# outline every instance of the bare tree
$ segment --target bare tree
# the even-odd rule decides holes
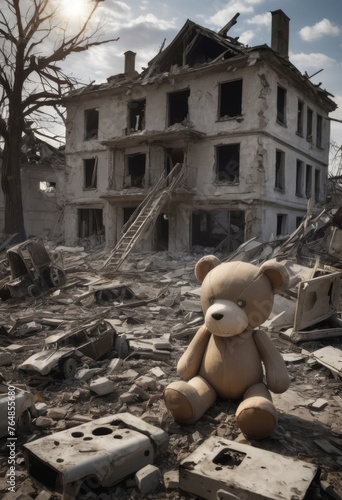
[[[18,241],[26,239],[24,223],[20,169],[22,134],[29,133],[32,122],[47,114],[47,106],[57,107],[65,95],[80,84],[76,78],[65,74],[57,63],[65,60],[70,54],[86,51],[91,47],[118,40],[116,39],[102,39],[102,25],[92,26],[95,12],[101,0],[84,0],[88,10],[83,19],[79,16],[76,28],[63,13],[63,0],[3,0],[0,15],[0,135],[3,145],[3,158],[1,182],[5,201],[5,233],[10,234],[18,233]]]

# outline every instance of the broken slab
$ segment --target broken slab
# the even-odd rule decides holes
[[[158,454],[165,452],[168,444],[168,434],[162,430],[128,413],[121,413],[102,418],[46,436],[24,445],[23,450],[27,469],[32,477],[41,487],[67,498],[76,498],[82,486],[88,486],[92,484],[97,486],[108,487],[115,485],[144,467],[153,463]]]
[[[332,346],[327,346],[325,347],[313,352],[312,355],[317,362],[324,366],[328,368],[335,377],[342,377],[342,351]]]
[[[317,466],[294,458],[287,457],[271,452],[215,436],[212,436],[195,450],[192,454],[182,461],[179,468],[180,478],[179,486],[182,490],[199,496],[208,500],[217,500],[217,498],[247,499],[288,500],[294,497],[294,491],[296,500],[304,499],[306,492],[317,472]],[[217,496],[220,490],[224,496]]]
[[[297,305],[294,323],[294,331],[302,331],[303,329],[318,323],[328,318],[338,311],[341,288],[341,272],[337,272],[304,281],[299,284]]]
[[[90,382],[89,386],[90,390],[101,396],[106,395],[112,393],[115,389],[114,383],[112,381],[105,377],[101,377],[97,379]]]

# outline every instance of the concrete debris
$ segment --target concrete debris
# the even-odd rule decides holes
[[[104,443],[111,445],[110,434],[94,435],[92,430],[77,438],[81,425],[96,425],[101,419],[117,419],[121,413],[140,420],[136,428],[127,422],[116,423],[112,433],[122,437],[114,439],[118,454],[133,453],[136,458],[125,461],[127,469],[109,481],[90,485],[96,492],[84,491],[104,500],[119,499],[191,500],[195,498],[198,484],[212,482],[212,498],[243,498],[248,481],[241,485],[239,495],[229,487],[230,468],[227,451],[212,465],[195,479],[197,454],[216,437],[219,441],[214,450],[230,449],[231,443],[245,445],[253,458],[255,452],[276,453],[276,463],[286,458],[285,470],[303,466],[309,475],[306,482],[283,479],[282,495],[291,487],[296,488],[296,496],[326,500],[336,497],[342,489],[342,457],[337,451],[342,447],[341,408],[341,346],[342,328],[340,286],[342,267],[342,250],[339,246],[341,225],[336,211],[325,210],[319,215],[308,215],[294,235],[264,243],[251,239],[229,255],[219,254],[221,261],[243,260],[258,264],[272,258],[285,262],[291,278],[288,290],[276,297],[272,314],[262,327],[267,330],[286,362],[291,381],[291,387],[285,394],[274,394],[274,402],[279,410],[279,424],[272,438],[261,441],[247,441],[239,432],[235,422],[235,402],[218,401],[196,425],[188,427],[176,424],[166,409],[163,400],[163,389],[177,378],[176,364],[192,337],[203,322],[200,300],[200,291],[193,272],[196,261],[203,255],[213,253],[213,249],[201,249],[201,254],[136,253],[128,258],[120,273],[98,272],[108,254],[103,246],[89,250],[60,247],[66,279],[63,285],[45,291],[36,297],[24,296],[1,301],[0,358],[5,355],[7,362],[0,368],[7,385],[14,385],[27,393],[28,410],[18,424],[18,451],[35,444],[36,459],[28,458],[29,448],[25,451],[26,464],[16,463],[18,494],[22,484],[30,484],[30,498],[49,498],[51,485],[43,484],[45,480],[37,464],[44,462],[48,470],[57,464],[58,471],[50,476],[52,483],[66,464],[55,460],[68,458],[70,447],[64,440],[65,435],[79,446],[88,465],[88,453],[100,458]],[[96,347],[96,331],[87,332],[89,343],[74,339],[88,326],[103,323],[113,340]],[[159,447],[143,429],[149,423],[167,439],[162,446],[163,452],[154,453]],[[54,360],[54,367],[43,375],[37,370],[39,356],[44,355]],[[260,495],[260,473],[268,469],[260,469],[259,457],[249,476],[249,481],[258,473],[254,492]],[[63,369],[62,349],[69,350],[76,362]],[[8,469],[5,444],[1,441],[0,469]],[[71,488],[89,488],[89,482],[76,479]],[[7,485],[4,477],[0,477],[0,496],[5,497]],[[63,432],[56,457],[53,441]],[[29,370],[22,367],[32,356],[36,358]],[[97,438],[101,439],[101,448],[93,448]],[[233,469],[240,471],[244,460]],[[102,463],[110,470],[108,458]],[[126,440],[126,429],[133,440]],[[52,450],[50,454],[39,455],[46,450]],[[107,428],[107,422],[99,428]]]
[[[246,445],[213,436],[203,443],[189,456],[180,463],[180,489],[189,492],[209,500],[217,500],[217,498],[252,498],[256,493],[260,498],[269,499],[279,499],[288,500],[293,497],[294,490],[298,500],[304,499],[305,494],[317,471],[317,467],[311,464],[300,460],[282,456]],[[222,497],[219,492],[227,494]]]
[[[142,495],[146,495],[150,493],[155,491],[160,485],[161,481],[161,473],[159,469],[153,465],[149,464],[135,473],[135,480],[138,490]]]
[[[109,394],[115,390],[115,387],[113,382],[107,378],[106,377],[102,377],[92,381],[89,385],[90,390],[94,392],[98,395],[105,395]]]
[[[326,367],[330,370],[334,377],[342,377],[342,350],[331,346],[327,346],[313,352],[312,355],[316,361]]]
[[[151,425],[128,413],[118,413],[118,414],[89,422],[76,427],[43,437],[30,443],[26,443],[23,448],[27,467],[35,481],[49,491],[57,493],[65,498],[74,498],[85,491],[89,493],[95,488],[112,486],[154,462],[158,455],[167,449],[168,437],[166,432]],[[144,472],[139,478],[138,482],[143,488],[147,487],[143,478]]]

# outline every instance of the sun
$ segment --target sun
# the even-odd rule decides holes
[[[86,0],[62,0],[62,4],[63,10],[66,16],[69,16],[74,18],[83,15],[87,9],[87,4],[90,3]]]

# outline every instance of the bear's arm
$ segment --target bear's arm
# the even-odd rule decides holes
[[[177,372],[179,376],[186,380],[188,380],[195,376],[198,372],[202,361],[203,356],[207,346],[209,339],[211,335],[210,331],[203,324],[198,330],[192,340],[183,354],[179,360],[177,366]]]
[[[289,378],[286,365],[281,355],[268,336],[265,331],[259,330],[253,333],[254,339],[260,355],[265,367],[267,386],[273,393],[283,393],[289,388]]]

